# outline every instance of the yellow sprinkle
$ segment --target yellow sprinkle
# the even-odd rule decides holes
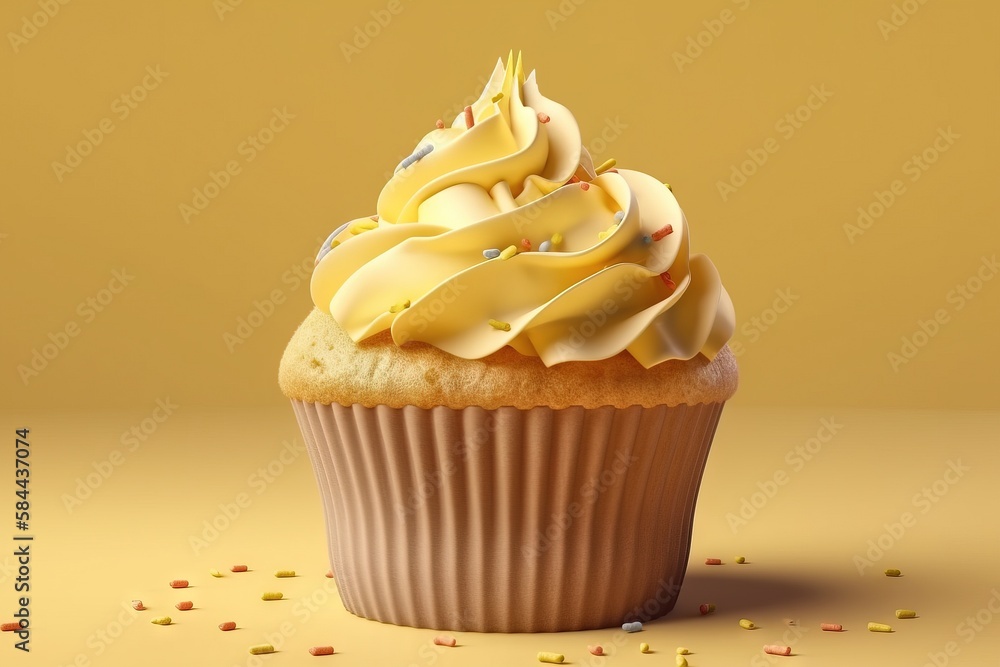
[[[492,103],[496,103],[501,100],[504,96],[503,92],[500,92],[491,98]]]
[[[562,243],[563,239],[562,234],[557,232],[551,236],[551,241],[553,245],[558,245]]]
[[[493,319],[489,319],[489,325],[495,329],[505,331],[510,331],[511,327],[509,323],[504,322]]]
[[[504,260],[508,259],[512,257],[517,253],[517,249],[515,245],[510,245],[501,252],[499,257]]]
[[[617,222],[616,224],[610,226],[607,230],[599,232],[598,236],[599,240],[603,240],[608,237],[618,228]]]
[[[650,653],[650,648],[648,643],[641,643],[639,648],[641,653]]]
[[[677,647],[676,652],[677,655],[685,655],[690,654],[690,652],[688,648],[684,647]]]
[[[559,664],[563,663],[564,659],[564,655],[550,652],[539,652],[537,655],[537,659],[541,662]]]
[[[224,576],[219,570],[213,569],[214,570],[210,570],[210,575],[217,578],[220,578]]]
[[[274,573],[274,577],[281,578],[286,578],[295,577],[296,575],[295,570],[279,570]]]
[[[869,622],[867,626],[867,629],[872,632],[892,632],[891,626],[884,624]]]
[[[263,644],[261,645],[251,646],[249,649],[250,654],[256,655],[273,653],[275,650],[273,645],[267,644]]]
[[[664,183],[664,184],[668,189],[668,190],[672,192],[672,186],[668,183]]]
[[[600,174],[616,166],[617,163],[615,158],[610,158],[603,163],[595,169],[596,174]]]
[[[739,623],[740,627],[748,630],[752,630],[756,628],[756,626],[751,620],[747,619],[740,619]]]
[[[410,307],[410,300],[405,300],[405,301],[395,304],[389,308],[389,313],[397,313]]]
[[[279,592],[266,592],[262,594],[261,599],[266,601],[281,600],[283,597],[283,593]]]
[[[349,232],[355,235],[360,234],[366,231],[377,229],[379,225],[375,221],[368,221],[358,222],[351,225]]]
[[[747,561],[746,560],[744,556],[736,556],[734,561],[738,564],[743,564]]]
[[[330,246],[331,249],[335,248],[340,245],[340,241],[339,241],[335,239],[331,241]]]
[[[172,623],[172,619],[168,616],[164,616],[162,617],[158,617],[151,620],[151,623],[161,625],[169,625]]]
[[[897,569],[886,569],[884,572],[885,576],[893,577],[897,577],[901,576],[901,571]]]
[[[677,667],[688,667],[688,663],[684,655],[677,655],[675,660]]]
[[[897,619],[916,618],[916,612],[912,610],[902,609],[897,609],[895,613]]]

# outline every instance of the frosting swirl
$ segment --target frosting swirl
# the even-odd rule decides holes
[[[579,128],[570,111],[540,94],[534,72],[525,77],[519,58],[498,63],[480,98],[448,128],[439,123],[398,168],[379,196],[376,216],[350,221],[334,232],[321,249],[310,285],[315,306],[329,313],[355,342],[388,329],[397,345],[418,339],[462,358],[480,359],[508,345],[526,355],[539,356],[547,366],[573,360],[601,360],[626,350],[647,368],[669,359],[689,359],[700,353],[712,360],[734,333],[734,307],[711,260],[701,254],[690,255],[688,224],[669,187],[644,173],[595,165],[582,143]]]

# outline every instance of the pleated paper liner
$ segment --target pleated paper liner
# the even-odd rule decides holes
[[[603,628],[661,616],[673,609],[686,568],[697,492],[723,403],[646,408],[495,409],[405,408],[322,405],[292,400],[308,448],[325,509],[331,565],[345,607],[357,616],[400,625],[457,631],[508,632],[549,632]]]

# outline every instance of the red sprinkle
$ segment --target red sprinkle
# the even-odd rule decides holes
[[[653,241],[658,241],[668,235],[672,234],[673,230],[672,225],[669,224],[655,231],[651,236]]]
[[[579,183],[580,181],[579,177],[575,175],[573,175],[569,180],[567,183]]]
[[[236,572],[247,572],[249,568],[245,565],[235,565],[231,567],[231,571],[235,573]]]
[[[822,631],[828,631],[839,632],[843,631],[843,627],[841,624],[831,623],[822,623],[820,626]]]
[[[464,110],[464,115],[466,124],[468,129],[471,129],[475,123],[471,106],[466,106]]]
[[[229,621],[231,622],[226,622],[219,625],[219,629],[223,631],[230,631],[235,630],[237,626],[235,622]]]
[[[309,653],[314,656],[318,656],[331,655],[335,652],[333,646],[316,646],[309,649]]]
[[[522,238],[520,242],[520,244],[524,251],[530,251],[532,246],[531,242],[527,239],[526,238]]]
[[[10,622],[6,623],[0,624],[0,631],[7,632],[20,630],[20,626],[19,622]]]
[[[538,115],[538,120],[542,123],[547,123],[550,121],[550,117],[546,114],[542,112],[540,112],[536,115]]]
[[[445,124],[443,120],[439,119],[438,119],[435,124],[438,129],[443,129],[445,128]]]
[[[699,611],[701,615],[706,615],[715,612],[715,605],[713,604],[704,603],[699,606]]]
[[[580,185],[581,189],[585,191],[589,190],[590,184],[585,182],[581,182]]]
[[[173,580],[168,584],[173,588],[187,588],[190,583],[186,580]]]
[[[600,656],[604,654],[603,646],[599,645],[588,645],[588,649],[591,654],[596,656]]]
[[[705,563],[707,565],[722,565],[722,560],[717,558],[706,558]],[[670,285],[671,283],[669,273],[665,273],[660,275],[665,282],[670,281]]]
[[[666,286],[672,290],[676,288],[676,284],[672,280],[669,272],[665,272],[659,275]],[[721,564],[721,560],[719,563],[710,563],[709,561],[715,559],[707,559],[705,564]]]

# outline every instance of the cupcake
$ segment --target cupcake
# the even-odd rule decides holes
[[[710,259],[689,252],[688,223],[667,185],[641,172],[615,168],[613,159],[595,167],[571,112],[540,94],[534,72],[525,76],[519,59],[498,63],[480,98],[448,127],[440,121],[399,165],[379,196],[376,214],[342,224],[321,247],[311,283],[314,308],[294,334],[280,362],[279,384],[293,406],[310,455],[325,512],[331,566],[343,604],[355,615],[394,624],[455,631],[546,632],[603,628],[661,616],[672,610],[685,572],[698,487],[723,405],[737,387],[736,361],[726,344],[734,331],[734,308]]]

